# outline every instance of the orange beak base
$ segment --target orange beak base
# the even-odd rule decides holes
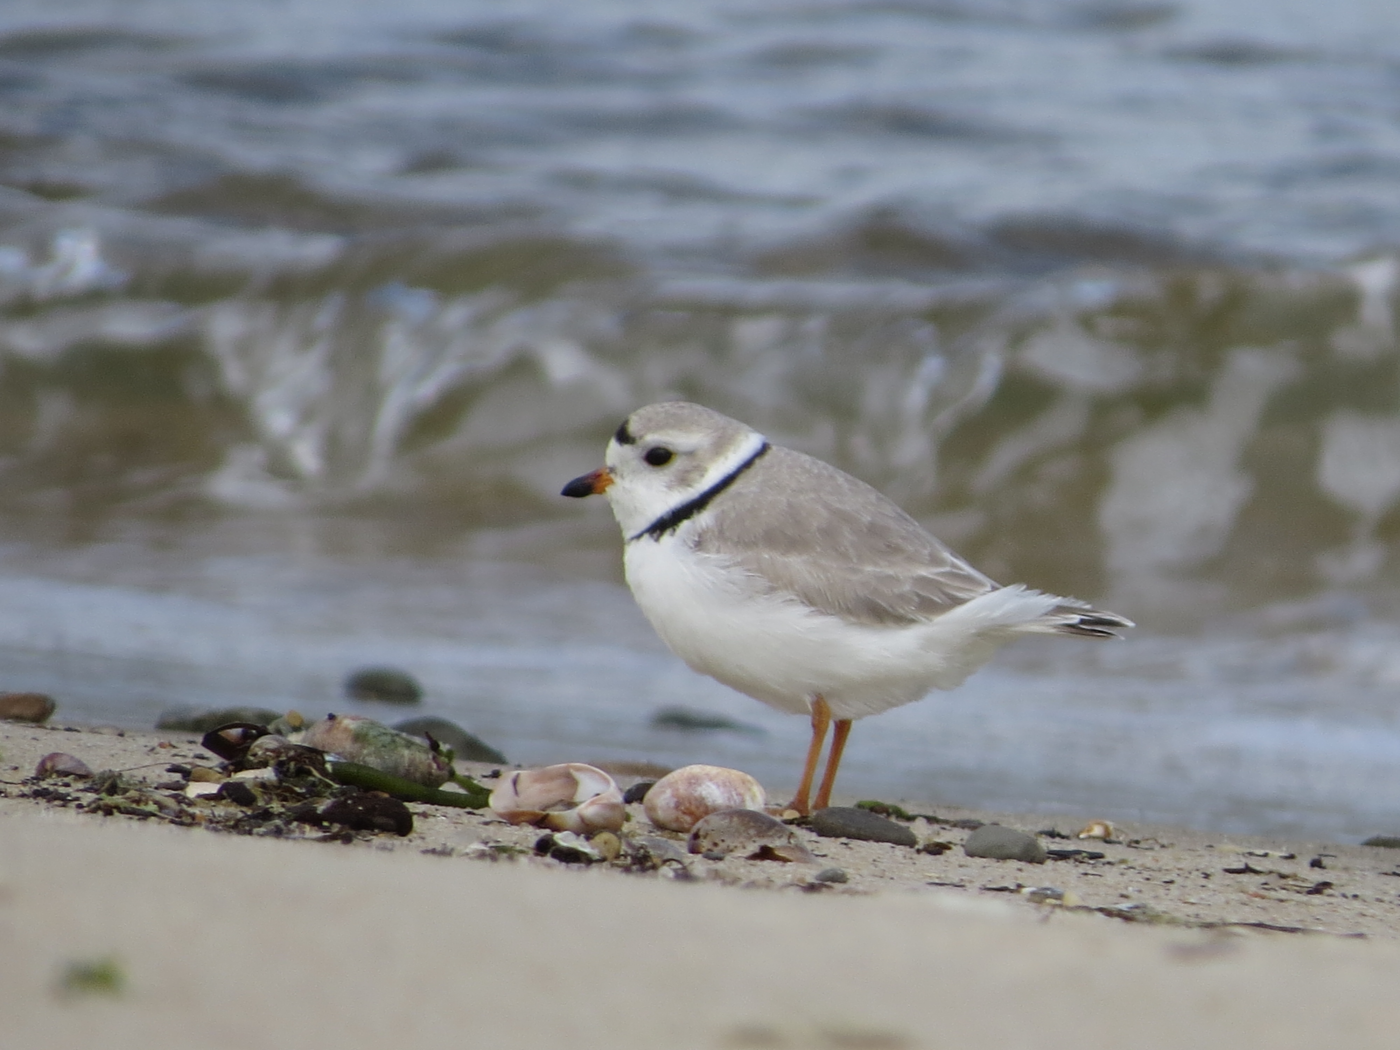
[[[613,478],[607,468],[603,467],[572,480],[562,489],[561,495],[576,498],[581,498],[591,495],[604,493],[613,483]]]

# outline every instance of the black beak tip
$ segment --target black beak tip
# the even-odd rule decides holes
[[[561,495],[573,498],[581,498],[594,494],[593,479],[586,475],[574,479],[567,483],[561,491]]]

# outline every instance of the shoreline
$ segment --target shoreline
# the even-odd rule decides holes
[[[1047,847],[1103,853],[1035,864],[965,857],[959,821],[994,819],[1027,830],[1076,831],[1063,820],[947,809],[909,824],[920,843],[949,842],[946,853],[799,833],[823,866],[842,868],[846,883],[815,883],[816,866],[761,860],[686,858],[687,879],[672,865],[647,875],[534,855],[539,829],[506,825],[478,812],[410,803],[416,826],[409,836],[359,834],[345,846],[308,827],[302,843],[203,831],[120,815],[101,817],[55,799],[19,797],[38,757],[56,750],[157,783],[200,750],[190,734],[0,723],[0,925],[11,948],[0,954],[0,1003],[18,1045],[54,1048],[97,1037],[108,1047],[196,1044],[234,1048],[324,1044],[375,1048],[447,1038],[473,1046],[931,1048],[977,1040],[984,1045],[1204,1047],[1247,1045],[1306,1046],[1344,1033],[1349,1047],[1392,1046],[1400,1012],[1391,993],[1400,970],[1400,852],[1123,824],[1112,842],[1041,839]],[[118,996],[59,994],[55,981],[73,961],[110,958],[122,969],[126,989]],[[623,836],[653,832],[637,805]],[[1062,903],[1033,891],[1059,888]]]

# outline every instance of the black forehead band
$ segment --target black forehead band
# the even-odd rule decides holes
[[[621,445],[628,445],[635,444],[637,439],[632,435],[628,429],[626,419],[617,429],[614,435],[614,440]]]

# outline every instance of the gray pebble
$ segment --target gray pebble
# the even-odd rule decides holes
[[[852,807],[828,807],[812,814],[810,828],[822,837],[835,837],[887,843],[911,847],[918,845],[916,837],[911,829],[865,810]]]
[[[848,882],[848,875],[843,869],[832,867],[824,869],[816,874],[813,878],[814,882],[821,883],[844,884]]]
[[[398,722],[392,728],[404,733],[426,740],[429,735],[440,744],[453,750],[455,760],[506,764],[507,760],[503,754],[479,738],[449,720],[433,716],[422,716]]]
[[[965,854],[970,857],[1006,860],[1015,860],[1037,864],[1045,863],[1048,854],[1036,837],[1030,834],[995,824],[985,824],[970,833],[963,846]]]
[[[650,788],[655,785],[656,779],[647,779],[633,784],[624,792],[623,801],[629,804],[643,802]]]
[[[730,731],[763,736],[765,731],[761,727],[738,721],[725,716],[683,707],[668,707],[657,710],[652,717],[650,725],[654,728],[682,730],[692,732],[701,731]]]
[[[686,853],[675,843],[659,836],[643,836],[635,840],[634,845],[640,849],[647,851],[658,862],[674,861],[684,863],[687,858]]]
[[[791,828],[766,813],[744,809],[731,809],[710,814],[695,824],[689,839],[689,850],[712,859],[712,853],[721,858],[731,853],[749,859],[815,864],[817,860],[801,843]]]
[[[345,696],[355,700],[399,704],[416,704],[422,700],[422,689],[418,682],[407,672],[391,667],[370,667],[357,670],[348,676],[344,685]]]

